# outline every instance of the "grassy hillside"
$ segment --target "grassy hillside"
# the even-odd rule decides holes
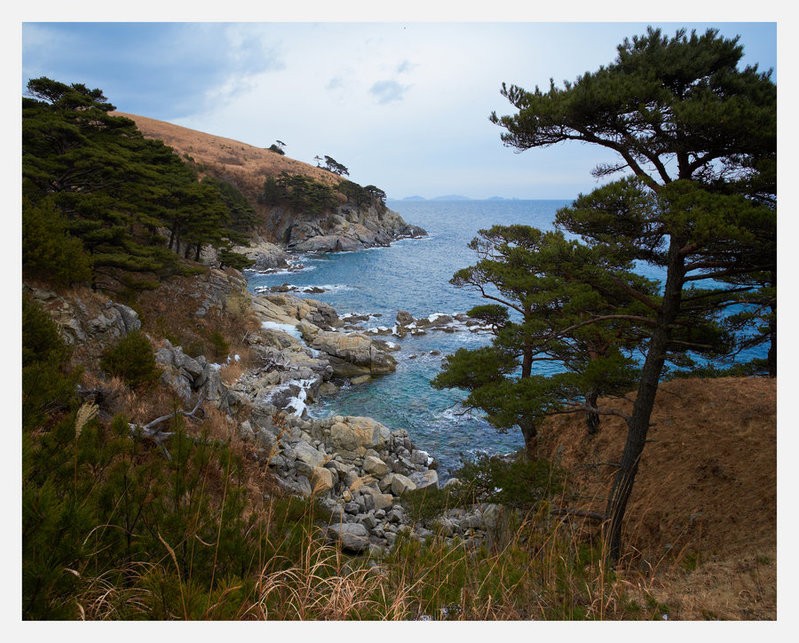
[[[128,113],[114,112],[115,115],[123,116],[132,120],[145,137],[160,140],[173,149],[183,158],[194,162],[203,171],[233,183],[255,205],[267,177],[278,177],[282,172],[305,175],[318,182],[332,186],[338,185],[342,178],[331,172],[269,150],[231,139],[201,132],[158,120]]]
[[[626,518],[626,565],[631,569],[651,572],[653,593],[677,611],[671,616],[688,619],[717,618],[763,619],[776,618],[776,379],[754,378],[678,379],[660,385],[651,428]],[[599,434],[589,440],[583,422],[563,416],[550,419],[539,444],[539,455],[553,459],[568,471],[570,492],[562,501],[572,509],[603,512],[613,472],[612,464],[622,453],[626,428],[621,417],[605,417]],[[609,408],[629,412],[629,402],[608,403]],[[589,535],[596,528],[585,525]]]

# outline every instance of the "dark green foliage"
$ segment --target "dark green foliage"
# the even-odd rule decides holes
[[[68,232],[68,223],[61,211],[48,200],[44,200],[35,205],[25,198],[22,209],[22,261],[23,277],[42,279],[54,284],[66,286],[76,283],[87,282],[91,279],[91,262],[80,240]]]
[[[465,462],[455,475],[462,482],[467,493],[481,502],[491,502],[524,509],[535,509],[540,502],[550,499],[561,491],[562,484],[560,475],[550,462],[542,459],[532,459],[522,452],[509,456],[492,456],[481,454],[471,461]]]
[[[744,51],[737,38],[725,39],[712,29],[700,35],[679,30],[671,39],[651,27],[644,35],[623,41],[614,62],[559,88],[552,82],[548,92],[503,86],[502,92],[518,111],[513,115],[489,117],[505,129],[501,140],[521,151],[568,141],[580,141],[607,148],[618,155],[617,163],[598,167],[594,174],[600,178],[625,170],[632,175],[597,189],[558,213],[557,225],[618,260],[645,262],[659,267],[666,276],[656,299],[649,295],[636,298],[651,310],[654,323],[648,328],[645,355],[625,446],[608,503],[609,559],[616,561],[620,555],[621,525],[648,431],[657,389],[667,358],[682,360],[691,351],[724,352],[727,335],[712,327],[730,310],[735,312],[729,331],[751,323],[750,330],[770,341],[769,361],[771,374],[776,376],[776,85],[755,67],[738,68]],[[752,345],[752,332],[743,334],[745,344]],[[751,306],[742,317],[738,309]]]
[[[102,368],[110,374],[123,378],[131,387],[138,388],[144,387],[155,383],[160,375],[160,371],[156,364],[152,347],[146,336],[140,331],[133,331],[124,336],[119,342],[104,352],[101,361]]]
[[[443,489],[435,487],[427,487],[403,494],[403,502],[414,520],[430,520],[447,510],[458,507],[468,507],[476,503],[494,503],[527,511],[535,511],[541,503],[549,500],[562,491],[562,476],[550,462],[542,459],[532,459],[522,452],[507,456],[479,454],[473,459],[466,461],[451,475],[462,483]]]
[[[229,354],[230,347],[221,332],[215,331],[209,335],[209,342],[211,346],[211,353],[210,357],[214,360],[224,360]]]
[[[327,155],[324,155],[324,163],[323,168],[335,174],[340,175],[349,175],[348,168],[331,157]],[[318,159],[320,157],[315,157]]]
[[[366,207],[375,207],[381,210],[385,209],[386,193],[373,185],[363,186],[348,180],[343,180],[338,187],[339,191],[343,193],[347,199],[347,202],[359,208]]]
[[[93,286],[118,290],[147,288],[159,279],[179,271],[178,251],[186,258],[198,259],[202,244],[220,245],[234,235],[239,240],[252,222],[252,212],[235,189],[222,181],[198,183],[195,171],[162,142],[145,139],[130,119],[111,115],[113,108],[98,89],[90,90],[79,84],[67,85],[45,78],[28,81],[28,93],[35,98],[24,98],[22,111],[24,224],[24,262],[27,273],[47,276],[47,265],[63,265],[51,272],[56,283],[84,280],[88,263]],[[162,228],[170,231],[167,243],[160,235]]]
[[[227,209],[224,233],[227,239],[237,244],[245,244],[248,240],[247,233],[251,231],[256,221],[256,216],[253,208],[238,188],[231,182],[208,176],[203,178],[202,183],[212,185],[218,190],[219,194]]]
[[[484,299],[499,302],[475,307],[468,314],[491,327],[494,337],[492,345],[474,350],[461,349],[446,358],[441,373],[432,381],[435,387],[461,387],[470,392],[464,403],[483,410],[491,423],[502,431],[518,424],[528,442],[536,436],[538,423],[549,413],[584,408],[591,433],[598,427],[597,396],[625,393],[634,381],[635,371],[631,355],[641,340],[641,327],[652,323],[651,312],[629,293],[643,297],[653,292],[656,286],[632,272],[627,262],[565,238],[561,232],[544,232],[527,226],[513,225],[482,230],[470,244],[480,261],[455,273],[451,281],[455,286],[475,289]],[[548,376],[552,363],[560,364],[565,373]],[[609,371],[602,375],[600,365],[604,365]],[[536,372],[539,364],[545,371]]]
[[[39,426],[49,420],[56,420],[61,413],[69,410],[73,404],[76,376],[68,372],[67,367],[70,351],[60,336],[52,319],[27,293],[23,293],[22,304],[22,411],[23,429],[27,430]]]
[[[226,248],[221,248],[218,253],[218,257],[221,267],[231,267],[237,270],[243,270],[254,265],[254,261],[239,253],[234,252]]]
[[[270,176],[265,179],[261,195],[259,197],[259,201],[267,205],[274,206],[279,204],[283,194],[283,190],[279,185],[276,177]]]
[[[278,178],[270,177],[265,180],[264,187],[260,200],[267,205],[275,205],[282,204],[298,212],[306,212],[314,214],[319,214],[332,210],[340,203],[336,191],[333,187],[316,181],[305,175],[283,173]]]
[[[130,439],[126,422],[120,417],[107,429],[95,421],[84,427],[79,439],[62,440],[59,449],[54,448],[52,434],[28,440],[31,466],[25,467],[23,485],[23,617],[31,619],[78,618],[77,604],[69,598],[85,589],[84,582],[101,577],[121,593],[136,586],[146,601],[116,606],[115,618],[205,618],[210,611],[209,596],[235,579],[249,577],[259,566],[257,542],[265,534],[253,518],[244,517],[245,494],[238,460],[223,446],[214,446],[202,434],[200,440],[190,439],[178,421],[169,445],[171,460],[165,460],[160,452]],[[236,610],[235,598],[229,597],[228,610]]]

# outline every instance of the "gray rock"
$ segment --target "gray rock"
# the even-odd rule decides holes
[[[368,448],[381,449],[385,447],[390,437],[390,431],[383,425],[371,418],[357,417],[347,417],[333,424],[330,429],[330,436],[333,448],[339,453],[344,452],[361,456]]]
[[[324,494],[330,491],[334,488],[333,474],[330,470],[320,466],[319,466],[312,470],[311,478],[311,482],[313,486],[313,494]]]
[[[128,333],[140,330],[141,328],[141,322],[137,312],[131,308],[122,304],[114,302],[112,305],[120,314],[125,330]]]
[[[293,447],[295,459],[314,469],[323,465],[326,458],[327,457],[305,441],[300,441]]]
[[[336,376],[348,378],[366,375],[378,375],[396,371],[396,360],[388,353],[380,349],[370,338],[358,333],[346,334],[338,332],[321,331],[314,338],[311,346],[329,355],[330,364]]]
[[[396,474],[390,473],[385,476],[379,480],[378,485],[380,490],[384,492],[390,491],[393,480]]]
[[[483,505],[481,507],[482,520],[485,528],[491,530],[496,529],[503,514],[503,509],[500,505],[491,503]]]
[[[411,324],[415,321],[412,315],[407,311],[401,310],[397,312],[396,318],[397,324],[403,326],[407,326]]]
[[[399,496],[408,491],[412,491],[417,488],[416,484],[409,478],[401,474],[395,473],[393,476],[391,483],[391,491],[394,495]]]
[[[280,481],[287,489],[291,494],[303,497],[307,497],[311,496],[312,492],[311,484],[307,477],[303,476],[298,476],[294,479],[280,479]]]
[[[413,464],[427,466],[430,459],[429,454],[425,451],[414,449],[411,452],[410,460]]]
[[[470,529],[477,529],[483,527],[483,523],[482,516],[477,513],[472,513],[465,516],[459,520],[459,524],[461,529],[465,530]]]
[[[381,478],[389,473],[389,468],[383,460],[378,457],[366,455],[363,461],[363,468],[365,472],[379,478]]]
[[[438,486],[438,473],[434,470],[428,470],[411,474],[408,478],[415,486],[418,489],[434,486]]]
[[[369,549],[370,543],[368,530],[364,525],[357,523],[348,523],[342,524],[330,525],[327,529],[327,536],[330,541],[339,544],[343,550],[355,553],[360,553]]]
[[[371,531],[377,526],[378,522],[375,517],[373,512],[369,512],[360,516],[358,522]]]
[[[376,512],[383,511],[391,507],[394,502],[394,496],[391,494],[382,493],[373,487],[369,486],[364,487],[364,492],[371,497],[371,503]]]
[[[404,511],[401,505],[395,505],[387,514],[387,519],[390,523],[395,524],[399,524],[403,522],[405,517]]]

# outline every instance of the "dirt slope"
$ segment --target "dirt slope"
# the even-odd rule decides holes
[[[717,379],[681,379],[661,384],[646,446],[626,517],[625,551],[635,567],[657,571],[658,586],[651,588],[659,599],[676,608],[678,618],[776,619],[776,380],[765,378],[721,378]],[[557,459],[569,472],[569,481],[575,496],[563,499],[570,508],[603,512],[613,472],[612,463],[621,456],[626,430],[623,418],[605,416],[599,435],[589,439],[582,422],[563,415],[546,424],[539,443],[540,454]],[[629,401],[606,402],[607,409],[630,410]]]

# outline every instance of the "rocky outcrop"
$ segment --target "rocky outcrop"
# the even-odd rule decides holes
[[[272,346],[289,351],[295,355],[271,355],[271,361],[281,360],[296,363],[296,353],[304,353],[307,358],[324,361],[329,367],[332,378],[347,379],[367,375],[380,375],[395,371],[396,362],[383,342],[378,342],[360,333],[342,331],[343,322],[332,307],[321,302],[287,293],[273,293],[253,298],[253,308],[261,319],[261,336],[268,336]]]
[[[346,334],[342,333],[321,331],[314,334],[311,343],[312,347],[327,354],[336,377],[351,378],[367,375],[379,375],[393,372],[396,368],[396,360],[377,343],[364,335],[357,333]]]
[[[281,241],[290,251],[315,253],[328,252],[355,251],[377,246],[386,246],[399,239],[421,237],[427,234],[425,230],[417,226],[407,224],[399,214],[381,204],[357,208],[349,204],[338,207],[335,212],[319,215],[311,213],[297,213],[281,208],[273,208],[268,218],[267,225],[273,238]]]
[[[272,243],[255,238],[249,246],[234,246],[231,251],[244,255],[253,262],[251,269],[254,270],[264,272],[290,268],[290,258],[285,249]]]
[[[105,296],[87,289],[74,292],[69,297],[47,290],[30,287],[25,287],[31,296],[50,314],[65,342],[70,345],[79,347],[87,354],[97,356],[106,348],[116,342],[128,333],[140,329],[141,325],[138,315],[132,308],[111,300]]]
[[[156,363],[162,367],[161,382],[178,395],[183,401],[188,403],[194,398],[200,398],[226,410],[230,410],[230,405],[233,400],[227,387],[222,382],[219,371],[221,365],[214,363],[209,363],[203,355],[193,358],[185,354],[182,348],[173,346],[168,340],[164,339],[155,354]]]
[[[341,187],[342,177],[322,168],[255,146],[138,115],[116,112],[134,121],[144,136],[161,140],[182,156],[186,156],[203,167],[203,171],[235,186],[252,206],[259,221],[260,236],[264,240],[296,252],[333,252],[387,245],[400,238],[426,235],[423,229],[406,223],[399,214],[390,210],[379,200],[372,205],[356,207],[351,203],[347,203]],[[302,176],[316,184],[332,188],[340,204],[327,212],[297,211],[286,207],[268,205],[263,202],[264,179],[284,174]],[[261,243],[260,237],[254,247],[235,249],[256,261],[256,270],[269,270],[286,267],[281,263],[281,255]],[[209,265],[219,265],[215,252],[202,260]]]

